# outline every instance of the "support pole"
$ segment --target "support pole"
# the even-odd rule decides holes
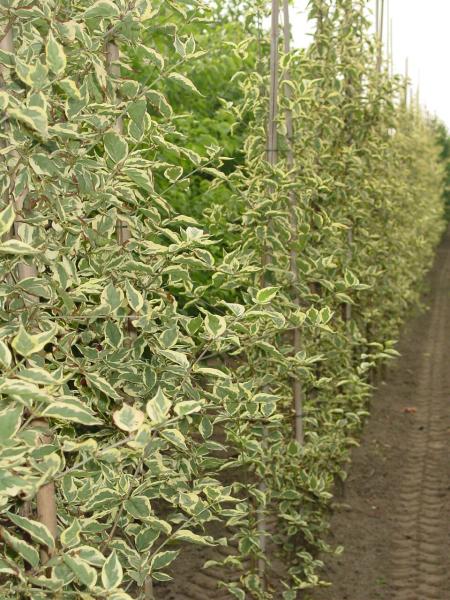
[[[279,11],[279,0],[272,0],[271,7],[271,30],[270,63],[269,102],[269,111],[267,129],[266,152],[266,158],[269,165],[273,166],[277,163],[278,157],[277,130],[278,102],[278,71]],[[260,550],[263,556],[258,559],[258,572],[263,586],[265,585],[266,563],[264,557],[267,547],[267,520],[265,511],[265,507],[260,504],[257,510],[257,524]],[[261,280],[263,288],[267,285],[266,276],[264,270],[271,260],[266,246],[263,250],[262,261],[262,276]],[[262,443],[263,447],[267,447],[267,428],[264,426]],[[259,485],[260,492],[265,493],[267,489],[266,483],[262,480]]]
[[[107,71],[113,78],[120,78],[120,52],[117,44],[113,41],[108,41],[106,48],[106,57]],[[127,223],[119,219],[117,233],[117,238],[120,244],[123,246],[131,239],[131,233]],[[155,600],[152,577],[149,574],[145,579],[143,588],[144,598],[146,600]],[[118,117],[114,125],[114,129],[119,134],[123,134],[123,117]],[[135,331],[130,327],[127,327],[127,331],[132,339],[135,335]]]
[[[294,303],[300,307],[300,299],[298,293],[299,276],[297,262],[297,253],[295,247],[297,236],[298,225],[296,215],[296,198],[294,192],[290,191],[289,196],[292,236],[290,254],[290,266],[293,279],[294,295]],[[293,139],[294,134],[293,127],[292,111],[289,104],[292,97],[292,90],[289,84],[291,80],[291,75],[288,68],[284,73],[285,87],[285,95],[288,105],[285,112],[285,119],[288,143],[287,154],[287,166],[290,171],[294,166]],[[303,392],[300,379],[296,376],[292,382],[295,423],[295,439],[299,444],[303,444]],[[290,54],[290,35],[289,0],[283,0],[284,48],[285,55]],[[293,333],[293,351],[295,356],[301,349],[301,334],[300,330],[297,326]]]
[[[384,22],[384,18],[385,0],[378,0],[377,4],[379,15],[378,17],[379,21],[377,27],[377,70],[379,74],[381,72],[383,55],[383,44]]]
[[[52,535],[56,538],[57,534],[57,514],[55,490],[54,482],[50,482],[40,487],[36,496],[36,503],[37,519],[48,528]],[[38,444],[47,444],[51,442],[51,433],[47,421],[42,418],[31,420],[31,427],[44,431],[40,437]],[[22,263],[18,265],[17,273],[19,281],[29,277],[37,277],[37,271],[35,267],[26,263]],[[10,27],[0,42],[0,48],[9,52],[14,53],[14,44],[12,27]],[[23,191],[19,196],[15,198],[11,195],[8,201],[14,203],[16,214],[22,214],[24,209],[24,203],[27,191]],[[40,553],[41,561],[45,564],[51,557],[51,552],[47,549],[41,549]],[[17,220],[9,237],[18,238],[18,230],[19,224]],[[23,298],[24,303],[34,302],[34,298],[24,293]],[[23,512],[29,515],[31,512],[31,504],[26,502]]]
[[[108,73],[114,77],[120,77],[120,52],[116,43],[108,41],[106,49],[106,55],[107,69]],[[118,225],[117,236],[119,242],[123,245],[127,243],[131,236],[128,225],[124,221],[119,221]],[[116,121],[114,128],[120,135],[123,131],[123,120],[120,116]]]
[[[404,93],[404,101],[405,109],[407,109],[408,105],[408,97],[409,77],[409,59],[408,56],[405,60],[405,72]]]

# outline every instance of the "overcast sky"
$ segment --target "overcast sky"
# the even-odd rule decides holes
[[[421,102],[433,113],[437,114],[450,127],[450,0],[388,0],[390,5],[389,10],[393,25],[393,53],[396,72],[404,74],[406,56],[409,63],[409,73],[415,88],[419,84]],[[308,43],[306,13],[307,0],[295,0],[295,8],[292,16],[294,35],[297,43],[302,46]],[[373,4],[375,12],[375,0]]]

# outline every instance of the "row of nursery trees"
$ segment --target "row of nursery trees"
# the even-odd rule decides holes
[[[443,230],[442,168],[434,124],[406,99],[404,80],[390,76],[378,37],[372,36],[366,0],[309,0],[309,14],[316,31],[307,50],[291,50],[288,1],[204,2],[192,0],[1,0],[0,301],[0,594],[3,599],[158,599],[159,587],[176,575],[179,554],[194,545],[234,544],[235,551],[226,561],[237,579],[223,579],[231,597],[294,600],[299,589],[313,587],[320,581],[318,552],[331,550],[324,541],[333,482],[340,477],[366,409],[373,367],[395,354],[393,343],[406,310],[418,297],[418,285]],[[211,524],[221,532],[219,541],[211,536]],[[266,31],[267,17],[272,19],[271,35]]]

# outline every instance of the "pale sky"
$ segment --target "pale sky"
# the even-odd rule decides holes
[[[436,114],[450,127],[450,70],[448,66],[450,59],[450,0],[385,0],[390,4],[389,9],[393,30],[393,46],[394,66],[397,73],[405,73],[405,61],[408,56],[409,74],[415,90],[419,84],[421,102],[431,113]],[[307,0],[295,0],[295,7],[292,14],[294,37],[298,45],[303,46],[308,43],[306,15]],[[374,12],[376,0],[372,0]]]

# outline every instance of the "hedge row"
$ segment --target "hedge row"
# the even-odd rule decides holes
[[[284,9],[284,39],[274,18],[271,51],[260,23],[268,7],[260,0],[249,3],[247,15],[237,15],[238,42],[223,44],[227,68],[237,68],[232,80],[233,102],[211,97],[195,80],[196,64],[207,70],[211,7],[200,2],[163,0],[1,0],[0,7],[2,88],[0,261],[0,593],[2,598],[158,599],[158,582],[171,581],[180,550],[191,544],[210,546],[236,538],[239,550],[226,561],[240,581],[225,584],[234,598],[297,598],[297,590],[319,583],[318,551],[329,549],[324,541],[333,482],[340,477],[367,407],[371,369],[396,354],[392,345],[409,306],[418,299],[420,282],[443,230],[442,170],[434,127],[418,108],[406,104],[402,80],[389,76],[369,29],[365,0],[311,0],[310,15],[318,27],[308,50],[289,50],[288,3]],[[228,164],[220,148],[186,135],[209,99],[243,145]],[[287,567],[273,581],[270,564],[277,555]],[[212,538],[210,524],[223,523],[224,539]],[[204,129],[226,138],[212,118]],[[194,31],[207,47],[197,49]]]

